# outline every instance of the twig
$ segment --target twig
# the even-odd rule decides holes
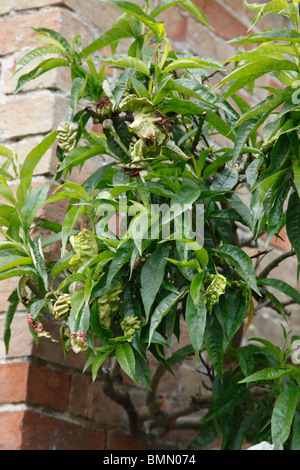
[[[200,136],[201,138],[202,130],[205,119],[207,113],[205,112],[204,111],[200,117],[198,124],[198,128],[193,141],[191,148],[191,153],[195,154],[194,153],[199,142]]]
[[[220,70],[217,70],[215,71],[206,77],[203,78],[202,83],[209,80],[217,74],[221,72]],[[227,62],[223,65],[226,66],[230,64],[230,62]]]
[[[45,297],[38,289],[35,285],[36,284],[32,283],[29,279],[28,281],[27,279],[26,284],[35,295],[40,299],[44,299]]]
[[[284,253],[279,256],[268,264],[261,272],[257,277],[257,279],[262,279],[267,277],[271,271],[275,268],[284,260],[290,257],[295,255],[295,251],[294,250],[290,250],[290,251]]]

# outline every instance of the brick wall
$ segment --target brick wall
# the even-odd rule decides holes
[[[191,436],[191,431],[172,432],[159,440],[144,436],[130,436],[126,431],[126,416],[123,408],[105,396],[100,381],[92,382],[89,373],[82,374],[83,359],[71,353],[65,359],[60,344],[44,340],[37,348],[28,330],[26,314],[21,310],[16,313],[12,326],[12,336],[9,354],[5,355],[4,345],[0,341],[0,450],[27,450],[70,449],[75,450],[156,449],[181,448]],[[102,31],[106,30],[119,15],[119,11],[111,5],[94,0],[0,0],[0,145],[5,145],[17,152],[21,161],[38,142],[64,118],[68,103],[65,93],[71,83],[66,71],[54,71],[28,84],[18,95],[13,94],[16,82],[10,78],[18,59],[33,45],[28,40],[33,36],[32,27],[46,27],[56,30],[69,39],[74,35],[81,34],[85,45]],[[215,35],[180,8],[175,8],[160,15],[166,22],[168,35],[177,49],[222,59],[234,54],[234,46],[227,44],[227,40],[246,33],[250,16],[241,0],[195,0],[196,4],[202,9],[216,30]],[[176,378],[167,373],[158,391],[166,393],[169,404],[184,403],[190,395],[197,393],[201,384],[201,375],[194,372],[194,365],[187,361],[175,370]],[[40,184],[54,174],[57,162],[53,150],[49,150],[36,169],[34,184]],[[1,284],[0,307],[0,333],[4,326],[7,294],[13,289],[13,281]],[[94,161],[95,167],[90,164],[80,173],[72,175],[79,182],[103,162],[99,156]],[[122,385],[130,390],[134,399],[139,400],[139,393],[127,379]],[[57,326],[49,322],[49,329],[55,338],[58,334]],[[59,221],[63,215],[63,206],[55,210]],[[295,273],[296,263],[288,266],[289,273]],[[270,26],[268,18],[262,26]]]

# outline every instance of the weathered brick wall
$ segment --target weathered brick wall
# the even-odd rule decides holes
[[[12,336],[9,354],[5,355],[4,345],[0,342],[0,450],[33,449],[87,449],[153,449],[183,446],[191,435],[190,431],[172,432],[160,441],[142,436],[129,436],[126,432],[126,416],[123,408],[105,397],[100,380],[92,382],[89,373],[82,375],[83,358],[72,353],[65,358],[60,344],[44,341],[36,347],[28,330],[26,314],[20,310],[15,316],[12,326]],[[16,79],[9,79],[20,56],[36,44],[27,41],[33,36],[32,27],[46,27],[56,30],[69,39],[74,35],[81,34],[85,45],[102,31],[106,30],[119,15],[119,11],[111,5],[95,0],[0,0],[0,145],[6,145],[17,152],[21,162],[36,144],[64,118],[68,103],[65,93],[69,88],[70,80],[67,71],[62,70],[51,72],[30,83],[18,95],[14,94]],[[202,9],[215,29],[215,35],[180,8],[168,10],[159,16],[166,21],[168,35],[177,49],[222,60],[234,54],[234,46],[227,44],[227,40],[246,33],[251,16],[241,0],[195,0],[196,4]],[[182,403],[199,390],[202,377],[194,372],[194,365],[187,361],[174,370],[176,377],[166,374],[159,389],[160,393],[166,393],[169,405]],[[57,162],[54,151],[50,149],[35,170],[34,184],[41,184],[54,174]],[[0,307],[0,327],[1,339],[5,320],[6,299],[15,283],[11,281],[1,284]],[[72,175],[79,183],[103,161],[98,157],[81,172]],[[124,380],[123,386],[129,388],[137,401],[141,397],[128,380]],[[296,271],[294,260],[286,260],[287,272],[292,276]],[[57,338],[59,327],[49,322],[49,331]],[[63,216],[63,206],[54,211],[59,221]],[[262,26],[267,27],[271,26],[268,18]],[[259,93],[255,98],[246,97],[252,100],[262,99]],[[278,244],[275,250],[286,249]]]

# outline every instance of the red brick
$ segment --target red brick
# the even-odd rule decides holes
[[[223,6],[215,0],[194,0],[194,2],[200,9],[203,12],[214,29],[216,34],[223,39],[228,40],[247,34],[247,28],[244,23],[232,14]]]
[[[69,375],[63,372],[32,363],[30,367],[28,381],[27,400],[28,404],[49,407],[57,411],[66,411],[68,406],[69,386]]]
[[[103,387],[103,383],[100,381],[96,381],[91,384],[91,392],[90,403],[89,418],[94,420],[99,423],[106,426],[115,426],[121,428],[125,423],[127,415],[123,407],[115,402],[104,394],[102,387]]]
[[[275,236],[271,239],[270,244],[273,247],[282,251],[289,251],[292,249],[291,244],[289,240],[287,235],[286,228],[284,227],[279,234],[279,237]],[[264,234],[260,237],[264,240],[266,239],[266,234]]]
[[[21,450],[105,450],[105,430],[85,426],[77,423],[50,416],[46,416],[42,414],[27,410],[21,423],[22,435],[22,439]]]
[[[183,10],[178,8],[171,8],[166,10],[156,18],[160,21],[165,21],[165,25],[166,31],[168,38],[177,41],[186,41],[187,26],[188,22],[187,16],[182,13]]]
[[[28,362],[22,362],[20,363],[5,363],[0,365],[0,381],[1,385],[0,390],[0,403],[16,403],[23,402],[26,400],[28,376],[30,366]]]
[[[22,422],[24,415],[24,411],[6,411],[4,412],[0,412],[0,450],[20,450],[22,443],[22,435],[20,426],[20,422]]]
[[[129,435],[117,432],[112,431],[108,432],[107,445],[107,449],[112,450],[143,450],[147,449],[147,445],[145,441],[142,436],[129,434]]]
[[[29,14],[16,15],[0,20],[0,56],[8,55],[15,52],[19,52],[23,47],[29,47],[33,44],[29,42],[36,34],[32,28],[48,28],[59,32],[69,40],[75,34],[81,34],[85,45],[89,43],[94,38],[90,28],[83,22],[78,19],[74,14],[62,8],[53,8],[46,11],[39,11]]]
[[[78,416],[88,417],[89,413],[90,392],[91,384],[91,378],[89,375],[85,375],[73,374],[71,378],[70,390],[69,397],[68,411]]]

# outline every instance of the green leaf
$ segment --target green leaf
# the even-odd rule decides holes
[[[237,291],[229,287],[226,290],[224,295],[220,297],[220,301],[214,308],[215,314],[223,328],[224,334],[229,343],[234,336],[237,332],[241,326],[247,314],[247,303],[245,297],[241,291]]]
[[[72,168],[76,166],[82,165],[88,159],[98,155],[101,155],[106,152],[106,147],[99,145],[92,146],[88,145],[89,146],[85,146],[76,148],[67,154],[63,161],[59,166],[59,171],[65,170],[64,171],[68,170],[68,171]]]
[[[41,277],[44,284],[45,289],[48,290],[48,277],[45,262],[40,236],[38,236],[33,240],[29,239],[29,243],[30,251],[32,257],[33,263],[37,271]]]
[[[266,56],[270,55],[270,56],[287,54],[291,55],[295,55],[295,51],[293,47],[282,44],[274,43],[267,43],[261,45],[257,47],[237,54],[232,57],[228,60],[229,62],[248,61],[253,60],[253,61],[257,58],[262,56]]]
[[[293,429],[293,433],[291,446],[291,450],[300,450],[300,412],[297,410],[294,417]]]
[[[35,60],[49,54],[57,54],[61,55],[63,52],[61,48],[51,45],[47,45],[49,46],[44,46],[37,48],[34,49],[25,54],[18,62],[12,75],[12,77],[17,74],[20,70]]]
[[[36,301],[30,305],[30,312],[32,315],[33,320],[36,320],[39,314],[49,301],[48,298],[44,298],[46,299],[41,299]]]
[[[256,186],[259,188],[259,204],[262,204],[270,189],[276,185],[279,181],[282,181],[282,178],[287,174],[290,169],[288,167],[284,169],[277,172],[265,179],[260,183]]]
[[[87,209],[84,206],[80,207],[75,206],[70,209],[69,209],[65,216],[62,226],[61,238],[62,240],[62,253],[65,254],[66,245],[70,234],[74,226],[79,218],[86,213]]]
[[[209,358],[220,379],[222,380],[223,362],[223,332],[220,324],[214,316],[210,316],[206,324],[204,335],[204,345]]]
[[[261,116],[260,114],[252,118],[249,118],[244,122],[240,125],[237,131],[233,154],[232,157],[232,166],[234,166],[242,151],[248,139],[250,134],[256,130],[261,124]]]
[[[10,278],[15,277],[19,277],[25,275],[37,275],[37,272],[33,267],[29,266],[24,266],[22,267],[18,267],[7,270],[0,273],[0,281]]]
[[[201,291],[199,301],[195,304],[193,299],[191,293],[188,295],[187,300],[185,313],[185,317],[188,331],[191,342],[195,352],[196,359],[199,361],[199,355],[201,348],[203,344],[203,339],[206,323],[206,307],[204,301],[203,293]]]
[[[70,52],[70,46],[66,38],[56,31],[53,30],[48,28],[32,28],[35,32],[39,34],[40,36],[34,38],[33,40],[37,40],[43,42],[49,42],[50,44],[54,44],[58,47],[62,49],[61,50],[66,52]]]
[[[84,188],[78,184],[73,182],[68,182],[70,183],[65,183],[57,187],[53,192],[53,196],[52,196],[47,200],[47,204],[63,199],[68,198],[73,198],[88,202],[90,199]],[[59,192],[59,191],[63,189],[65,189],[68,191]]]
[[[293,191],[289,198],[287,210],[286,215],[286,225],[287,235],[291,244],[295,251],[297,256],[298,261],[300,262],[300,233],[299,229],[300,225],[300,199],[298,193],[295,191]]]
[[[279,230],[282,222],[285,203],[287,197],[290,190],[290,183],[283,186],[278,192],[268,215],[267,237],[266,238],[266,248],[270,242],[272,238]]]
[[[237,38],[229,41],[229,43],[242,44],[250,44],[265,43],[271,41],[285,41],[289,43],[296,43],[300,41],[300,33],[297,31],[287,29],[279,30],[273,29],[268,31],[267,31]]]
[[[139,6],[127,1],[117,0],[103,0],[113,5],[114,5],[123,11],[131,15],[139,20],[144,24],[149,27],[158,38],[163,38],[164,28],[163,24],[156,22],[153,16],[146,14]]]
[[[236,122],[234,127],[238,126],[244,122],[258,115],[261,116],[263,115],[265,120],[269,114],[277,108],[289,98],[295,91],[292,87],[287,87],[282,91],[269,97],[262,102],[257,105],[253,107],[248,111]]]
[[[151,317],[150,323],[149,336],[148,346],[151,344],[153,335],[156,329],[160,324],[162,320],[167,314],[171,309],[171,308],[177,304],[180,299],[187,292],[188,288],[183,288],[179,294],[175,293],[172,293],[162,299],[155,309]]]
[[[292,22],[296,30],[298,30],[299,22],[299,8],[296,4],[292,3],[290,3],[286,8],[282,9],[279,13],[280,15],[287,16]]]
[[[136,377],[135,370],[135,358],[133,350],[129,343],[118,343],[116,348],[115,355],[116,353],[116,358],[120,366],[124,371],[135,383],[139,384],[139,383]]]
[[[20,173],[20,180],[21,182],[17,191],[18,199],[20,205],[23,205],[25,199],[24,194],[26,194],[25,190],[29,187],[33,173],[37,165],[40,161],[43,156],[47,151],[53,144],[55,142],[57,133],[54,131],[47,135],[27,156],[21,168]]]
[[[148,91],[141,81],[140,81],[133,77],[131,77],[130,80],[139,98],[143,98],[144,97],[148,99],[149,100],[151,99],[150,95]]]
[[[192,58],[178,59],[173,61],[168,65],[164,68],[164,73],[168,73],[174,70],[182,69],[186,70],[187,69],[193,69],[195,68],[206,69],[223,70],[224,67],[219,63],[210,59],[201,58],[196,58],[190,57]]]
[[[299,304],[300,304],[300,293],[294,288],[288,284],[284,281],[277,279],[269,278],[265,278],[267,279],[257,279],[257,284],[260,285],[265,285],[273,288],[280,291],[281,292],[288,296],[292,299]]]
[[[253,382],[262,381],[274,380],[280,377],[282,377],[290,374],[290,368],[288,367],[269,367],[254,373],[245,378],[238,383],[249,383]]]
[[[87,75],[85,79],[84,79],[80,77],[77,77],[73,80],[71,90],[71,107],[75,112],[78,104],[85,91],[85,89],[87,82]]]
[[[111,57],[103,56],[98,56],[98,55],[94,57],[94,60],[99,60],[102,62],[111,64],[120,67],[130,68],[142,73],[150,77],[150,73],[149,69],[143,61],[137,58],[128,56],[126,55],[120,55],[116,54]]]
[[[21,76],[18,81],[15,92],[18,92],[25,84],[34,79],[55,68],[62,67],[68,67],[69,64],[67,60],[63,59],[55,58],[51,58],[46,60],[39,64],[39,65],[29,72]]]
[[[245,399],[247,391],[247,387],[234,385],[227,389],[216,398],[207,414],[204,416],[203,420],[205,423],[209,421],[213,420],[222,415],[232,410],[242,403]]]
[[[14,255],[10,256],[1,256],[0,259],[0,272],[11,269],[12,268],[17,266],[28,265],[26,266],[33,264],[31,258],[29,257],[23,256],[25,257],[20,257],[20,255]]]
[[[103,327],[100,323],[99,309],[99,305],[96,299],[92,304],[90,311],[90,319],[92,331],[103,344],[109,344],[111,339],[113,338],[113,332],[109,329]]]
[[[85,282],[87,278],[87,275],[83,273],[74,273],[72,274],[62,281],[56,290],[57,290],[58,293],[60,291],[71,284],[75,283],[76,282]]]
[[[132,252],[134,247],[134,243],[133,240],[129,239],[129,240],[125,242],[122,246],[118,248],[114,257],[109,267],[106,283],[106,288],[109,289],[111,285],[113,280],[117,274],[124,264],[130,260]]]
[[[230,126],[224,121],[221,118],[217,113],[208,109],[200,101],[194,100],[189,100],[191,101],[175,98],[171,98],[165,100],[162,106],[160,106],[160,111],[164,114],[171,112],[175,112],[184,116],[189,114],[194,115],[201,115],[206,112],[205,120],[211,124],[215,129],[230,140],[235,141],[235,137],[232,131]]]
[[[223,254],[226,257],[228,257],[242,278],[248,283],[249,287],[253,290],[259,295],[261,295],[257,285],[256,279],[256,275],[254,267],[251,258],[241,249],[233,245],[226,244],[213,251]]]
[[[13,320],[15,314],[20,301],[17,288],[16,290],[15,288],[11,294],[8,299],[9,304],[5,315],[5,321],[3,337],[4,342],[6,351],[6,355],[8,353],[10,340],[11,338],[11,324]]]
[[[138,352],[134,350],[135,362],[135,375],[138,381],[145,385],[148,389],[149,390],[151,390],[150,368],[149,364],[147,360],[145,361],[144,359]]]
[[[7,200],[9,202],[14,206],[16,207],[17,206],[17,202],[15,199],[14,194],[11,188],[3,184],[0,184],[0,196]]]
[[[260,8],[258,9],[259,5],[255,4],[254,5],[248,4],[246,0],[245,0],[245,4],[250,10],[258,12],[258,13],[251,23],[249,30],[262,18],[266,15],[269,14],[277,14],[287,7],[287,2],[284,0],[273,0],[268,3],[260,5]]]
[[[197,273],[191,283],[190,288],[190,295],[193,301],[195,306],[200,303],[201,297],[201,288],[203,276],[203,272],[198,272],[200,273]]]
[[[286,59],[277,58],[273,57],[261,57],[263,58],[258,58],[253,62],[247,63],[235,69],[226,76],[218,85],[218,87],[237,79],[249,77],[253,75],[257,78],[265,74],[275,71],[283,70],[284,71],[288,70],[296,72],[298,71],[297,65],[293,62]]]
[[[172,220],[178,217],[195,203],[200,196],[201,192],[200,188],[195,189],[194,187],[185,185],[181,187],[178,191],[171,199],[170,208],[164,216],[162,221],[162,225],[166,225]]]
[[[28,196],[25,200],[20,212],[23,228],[26,234],[27,233],[39,211],[45,203],[50,186],[50,184],[42,184],[42,185],[34,189]]]
[[[282,392],[278,397],[275,403],[273,410],[271,421],[272,441],[274,445],[274,450],[282,450],[284,444],[290,435],[291,427],[296,410],[297,404],[297,399],[299,395],[299,388],[290,387]]]
[[[97,377],[98,372],[105,359],[110,356],[114,350],[116,346],[112,346],[110,347],[102,347],[97,349],[97,352],[95,358],[93,355],[92,370],[92,380],[95,381]]]
[[[254,337],[253,337],[248,340],[250,341],[254,341],[258,342],[262,344],[270,351],[272,355],[278,362],[279,364],[282,360],[282,355],[279,347],[275,345],[269,341],[262,338]]]
[[[166,257],[169,250],[167,246],[162,246],[152,253],[150,257],[146,261],[143,266],[141,272],[141,294],[146,316],[146,321],[148,321],[149,316],[151,308],[155,300],[156,295],[162,283],[164,276],[166,263],[167,263]]]
[[[194,349],[192,345],[187,345],[174,352],[168,362],[169,362],[169,365],[172,366],[180,362],[184,359],[189,356],[193,356],[195,353]]]
[[[199,21],[203,23],[210,28],[213,29],[212,27],[203,13],[192,1],[188,0],[164,0],[158,4],[151,12],[151,15],[155,17],[168,8],[173,6],[178,5],[185,9],[195,16]]]
[[[226,192],[231,191],[238,182],[238,172],[236,167],[231,168],[227,167],[229,168],[226,168],[221,172],[217,174],[210,186],[210,190],[213,191],[221,191]]]
[[[83,49],[83,55],[88,56],[97,51],[108,45],[113,45],[117,41],[123,38],[131,37],[132,35],[126,29],[118,27],[114,27],[103,34],[98,37],[98,38]]]

